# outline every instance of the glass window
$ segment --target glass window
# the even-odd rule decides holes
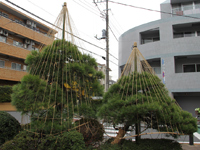
[[[12,63],[11,68],[15,70],[16,68],[16,63]]]
[[[191,2],[189,3],[184,3],[183,6],[183,10],[192,10],[193,8],[193,3]]]
[[[152,67],[155,73],[157,74],[161,74],[161,67]]]
[[[200,7],[200,2],[195,2],[195,9],[199,9]]]
[[[195,64],[189,64],[187,65],[183,65],[183,72],[195,72]]]
[[[16,70],[19,70],[20,72],[21,68],[21,64],[16,64]]]
[[[200,31],[197,31],[197,36],[200,36]]]
[[[184,37],[184,34],[182,33],[174,33],[174,38],[179,38]]]
[[[200,64],[196,64],[197,72],[200,72]]]
[[[6,44],[6,40],[7,38],[3,36],[0,36],[0,42],[5,42]]]
[[[1,60],[0,61],[0,68],[4,68],[5,66],[5,61]]]
[[[16,63],[12,63],[11,67],[12,69],[21,71],[21,64]]]
[[[185,32],[184,35],[184,37],[191,37],[195,36],[195,32]]]

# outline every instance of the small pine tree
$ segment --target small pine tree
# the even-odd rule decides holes
[[[96,71],[97,64],[96,60],[89,55],[83,54],[79,51],[77,47],[71,43],[67,41],[61,40],[57,40],[52,43],[54,44],[44,47],[40,53],[35,51],[28,55],[25,62],[28,66],[28,69],[30,74],[23,77],[20,83],[13,87],[12,102],[13,105],[16,106],[17,110],[27,114],[31,114],[32,121],[31,124],[32,128],[35,126],[37,128],[37,132],[47,133],[51,132],[53,133],[57,133],[62,130],[64,130],[71,127],[74,114],[79,114],[83,117],[92,118],[96,118],[96,108],[93,102],[91,102],[91,96],[95,95],[102,96],[103,94],[103,87],[98,80],[104,77],[102,72]],[[57,118],[62,118],[62,120]]]
[[[123,138],[130,126],[134,126],[137,131],[137,125],[142,122],[146,123],[147,128],[151,128],[159,130],[161,132],[177,132],[186,134],[190,134],[196,131],[197,129],[196,119],[188,112],[182,111],[180,107],[175,104],[175,100],[168,96],[168,92],[163,85],[160,80],[156,75],[152,75],[146,72],[140,73],[134,72],[127,76],[123,76],[119,79],[117,83],[111,86],[108,91],[104,96],[103,100],[103,104],[99,110],[98,115],[107,122],[112,123],[114,128],[119,130],[119,132],[113,143],[119,143],[121,138]]]

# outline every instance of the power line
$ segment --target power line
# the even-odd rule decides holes
[[[35,4],[29,0],[27,0],[28,2],[39,8],[52,16],[56,18],[57,17],[47,11],[41,7]]]
[[[4,0],[6,1],[17,7],[30,14],[38,18],[39,19],[40,19],[45,22],[59,29],[61,29],[61,28],[44,19],[34,14],[23,8],[18,5],[16,5],[16,4],[9,1],[10,0]],[[102,48],[96,45],[81,38],[67,31],[64,31],[67,33],[85,42],[96,47],[105,51],[106,51],[105,48]],[[116,59],[118,60],[116,57],[109,53],[109,55],[110,55]]]
[[[79,3],[74,0],[73,1],[87,10],[96,15],[99,16],[99,15],[92,11],[88,9]]]
[[[34,16],[35,17],[36,17],[41,20],[59,29],[61,29],[61,28],[44,19],[38,16],[23,8],[18,5],[16,5],[16,4],[9,1],[10,0],[4,0],[15,6],[30,14]],[[105,51],[105,48],[100,47],[96,45],[81,38],[67,31],[64,31],[67,33],[85,42],[96,47]]]
[[[200,19],[200,18],[196,17],[189,16],[185,15],[180,15],[167,12],[155,10],[141,7],[131,5],[117,2],[111,1],[109,0],[109,2],[122,5],[125,6],[133,7],[134,8],[146,10],[151,11],[162,13],[167,14],[179,16],[191,18],[196,19]]]
[[[71,44],[74,45],[79,48],[90,53],[100,57],[105,60],[106,60],[105,56],[100,55],[91,51],[84,48],[76,45],[75,44]],[[110,60],[109,59],[110,62],[118,66],[117,64]],[[60,38],[55,38],[58,39]]]

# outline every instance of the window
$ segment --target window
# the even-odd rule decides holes
[[[193,22],[195,23],[191,23],[181,24],[173,25],[173,37],[175,38],[190,37],[200,36],[200,22]]]
[[[181,6],[183,6],[183,10],[192,10],[193,8],[193,3],[191,2],[189,3],[185,3]]]
[[[152,68],[156,74],[161,74],[161,67],[152,67]]]
[[[183,67],[183,72],[200,72],[200,64],[184,64]]]
[[[197,36],[200,36],[200,31],[197,31]]]
[[[5,66],[5,61],[1,60],[0,61],[0,68],[4,68]]]
[[[144,44],[152,42],[160,41],[160,39],[159,28],[153,28],[155,29],[148,30],[140,33],[141,37],[141,44]]]
[[[200,72],[200,64],[196,64],[196,68],[197,72]]]
[[[195,72],[195,64],[189,64],[187,65],[183,65],[183,72]]]
[[[20,47],[23,47],[23,43],[13,40],[13,45]]]
[[[195,9],[200,9],[200,2],[195,2]]]
[[[7,38],[3,36],[0,36],[0,42],[5,42],[6,44],[6,40]]]
[[[12,63],[12,64],[11,68],[15,70],[21,71],[21,64],[16,63]]]

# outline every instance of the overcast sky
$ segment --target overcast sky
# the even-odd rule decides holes
[[[67,7],[75,25],[80,37],[90,42],[103,48],[106,48],[106,44],[105,40],[98,40],[93,36],[101,37],[102,29],[106,29],[106,24],[105,19],[102,18],[98,9],[92,0],[9,0],[12,2],[20,6],[52,23],[54,23],[56,19],[62,8],[63,3],[67,1]],[[125,32],[130,29],[145,23],[160,19],[160,13],[135,8],[109,2],[109,24],[116,37],[114,37],[110,30],[109,34],[110,38],[109,41],[110,49],[110,53],[118,59],[118,41],[117,41],[121,34]],[[152,0],[154,1],[146,0],[112,0],[112,1],[150,9],[160,10],[160,4],[166,0]],[[110,61],[113,61],[109,65],[111,70],[110,74],[115,82],[118,78],[118,65],[117,67],[118,61],[113,57],[109,55]],[[83,42],[82,41],[83,47],[101,56],[106,56],[106,52],[102,50]],[[97,3],[100,10],[105,12],[106,7],[105,2]],[[97,62],[103,64],[107,62],[100,57],[93,54],[90,54],[96,58]],[[11,6],[15,8],[14,6],[4,0],[2,1]],[[103,0],[94,0],[97,1],[105,1]]]

